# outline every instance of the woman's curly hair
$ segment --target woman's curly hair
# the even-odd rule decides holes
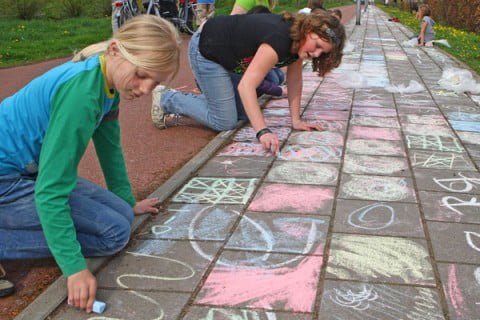
[[[323,53],[318,57],[312,59],[313,68],[321,77],[327,73],[340,65],[343,54],[343,49],[346,38],[344,27],[339,20],[333,17],[325,11],[321,10],[316,10],[309,15],[301,14],[283,13],[283,19],[286,21],[291,21],[292,25],[290,29],[290,36],[292,40],[292,53],[298,53],[299,49],[309,32],[315,33],[322,39],[329,42],[333,45],[332,50],[328,53]]]

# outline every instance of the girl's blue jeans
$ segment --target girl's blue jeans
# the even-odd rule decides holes
[[[133,210],[128,203],[109,191],[82,178],[78,178],[77,186],[71,194],[69,198],[71,213],[79,242],[84,256],[102,256],[111,255],[122,249],[128,242],[134,215]],[[18,174],[0,176],[0,260],[52,257],[46,242],[37,213],[34,199],[35,177],[25,176]]]

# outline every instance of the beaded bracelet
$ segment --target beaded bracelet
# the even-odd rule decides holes
[[[266,127],[262,129],[257,132],[256,135],[257,140],[261,141],[260,140],[260,137],[265,134],[269,133],[273,133],[272,132],[268,127]]]

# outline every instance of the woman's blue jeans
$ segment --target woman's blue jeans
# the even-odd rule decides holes
[[[69,198],[71,213],[79,242],[84,256],[102,256],[111,255],[121,250],[128,242],[134,215],[133,210],[128,203],[109,191],[82,178],[78,178],[77,186],[71,194]],[[36,208],[34,198],[35,178],[18,174],[0,176],[0,260],[52,257],[41,227]]]
[[[221,131],[233,129],[237,126],[238,120],[234,88],[228,71],[220,65],[203,57],[199,51],[199,43],[200,33],[196,32],[191,38],[189,46],[189,61],[195,78],[202,94],[200,95],[178,92],[172,90],[168,90],[162,95],[160,104],[164,112],[185,115],[190,117],[203,124],[217,131]]]

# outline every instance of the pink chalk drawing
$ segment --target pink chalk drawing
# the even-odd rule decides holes
[[[286,108],[268,108],[263,111],[264,116],[267,117],[276,116],[285,117],[289,117],[290,115],[290,110]]]
[[[468,315],[470,312],[466,306],[464,298],[461,290],[458,284],[455,265],[451,264],[448,268],[448,274],[447,293],[450,298],[451,303],[455,311],[458,316],[463,317],[465,311]]]
[[[268,127],[286,127],[284,126],[290,127],[291,125],[291,118],[289,117],[265,117],[265,122]]]
[[[288,108],[289,106],[288,99],[279,99],[277,100],[270,100],[265,106],[265,108]]]
[[[354,115],[359,115],[375,117],[396,117],[397,114],[395,109],[381,108],[371,108],[367,107],[357,108],[354,107],[352,111],[353,116]]]
[[[392,140],[401,140],[401,136],[398,130],[391,128],[377,128],[357,126],[352,126],[350,130],[350,137],[356,139],[367,139]]]
[[[252,211],[275,212],[287,212],[310,213],[315,214],[321,211],[326,214],[330,213],[333,200],[334,188],[323,187],[302,185],[278,184],[264,184],[257,193],[249,208]]]
[[[252,127],[244,127],[237,132],[233,138],[233,140],[239,142],[243,142],[248,141],[257,142],[256,135],[256,134]],[[278,139],[282,141],[287,139],[287,138],[291,131],[291,128],[285,127],[274,127],[270,129],[277,135]]]
[[[217,154],[220,156],[265,156],[272,155],[266,151],[260,143],[235,142],[228,145],[222,150]]]
[[[233,268],[217,267],[213,269],[200,292],[196,303],[220,306],[246,306],[252,308],[259,308],[301,312],[312,312],[315,300],[317,284],[322,264],[322,257],[314,256],[305,256],[298,265],[273,269],[265,269],[257,267],[239,267]]]
[[[303,114],[304,119],[315,120],[348,120],[349,116],[349,112],[347,111],[322,111],[310,110],[306,109],[308,110]]]
[[[308,145],[314,145],[337,146],[343,146],[344,143],[343,134],[338,132],[322,131],[314,131],[308,132],[293,132],[288,141],[289,144]]]

